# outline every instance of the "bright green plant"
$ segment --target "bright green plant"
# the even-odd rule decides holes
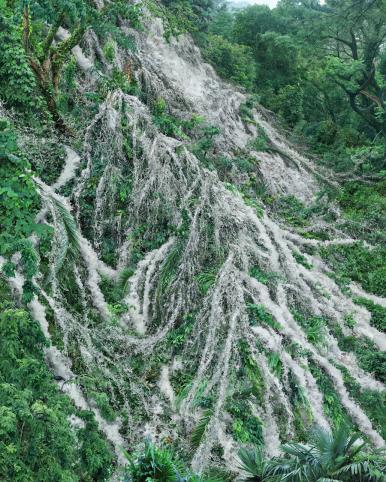
[[[282,446],[284,456],[269,460],[267,473],[268,477],[276,477],[280,481],[299,482],[344,481],[350,482],[355,480],[362,481],[385,481],[386,462],[381,452],[370,452],[366,443],[360,440],[360,434],[351,434],[345,426],[342,426],[332,433],[319,428],[312,433],[309,444],[289,443]]]
[[[0,53],[0,98],[10,106],[14,106],[26,110],[39,106],[39,99],[37,96],[37,87],[35,79],[29,65],[27,56],[22,45],[22,37],[19,23],[16,17],[12,15],[12,11],[4,4],[0,6],[2,15],[0,17],[0,43],[2,46]]]
[[[200,273],[196,276],[196,278],[200,292],[205,295],[215,283],[217,276],[218,269],[219,268],[215,267],[211,269]]]
[[[307,261],[306,257],[299,252],[297,251],[293,251],[292,254],[297,263],[298,263],[302,265],[306,268],[308,269],[312,269],[312,265]]]
[[[239,453],[241,463],[240,467],[247,475],[243,480],[259,482],[346,482],[383,482],[385,477],[386,460],[384,456],[384,450],[373,450],[361,439],[359,434],[350,432],[344,425],[331,432],[319,428],[314,430],[310,435],[310,440],[308,444],[290,442],[282,446],[283,455],[279,457],[265,458],[261,449],[243,449]]]
[[[327,320],[320,316],[307,316],[302,313],[298,311],[293,310],[294,319],[304,328],[308,339],[311,343],[316,344],[321,343],[325,340]]]
[[[280,330],[280,325],[268,311],[265,308],[262,304],[247,303],[247,307],[250,314],[250,323],[252,326],[259,323],[263,323],[275,329]]]
[[[243,480],[250,481],[258,482],[262,482],[266,480],[267,465],[267,461],[264,456],[262,448],[259,447],[254,449],[248,449],[244,448],[239,451],[240,465],[240,469],[249,475]]]
[[[124,472],[125,480],[129,482],[148,482],[158,480],[164,482],[212,482],[219,481],[219,479],[203,476],[198,476],[189,472],[184,465],[175,455],[172,450],[166,447],[157,447],[149,440],[145,440],[143,448],[137,451],[132,455],[128,455],[128,465]]]
[[[355,303],[365,307],[371,312],[371,324],[379,330],[385,332],[386,332],[386,308],[376,304],[367,298],[358,297],[354,299]]]
[[[193,446],[193,447],[197,448],[200,444],[204,436],[207,427],[213,414],[213,410],[206,410],[202,416],[197,423],[192,432],[191,437],[191,442]]]
[[[0,119],[0,223],[1,227],[0,238],[0,255],[6,258],[8,262],[3,269],[7,276],[13,276],[15,267],[11,261],[13,253],[21,252],[21,263],[25,277],[24,292],[25,301],[29,301],[33,298],[34,289],[32,283],[33,276],[37,273],[38,263],[38,256],[29,238],[33,233],[43,235],[47,233],[47,228],[43,225],[34,224],[34,216],[40,206],[40,199],[30,171],[30,167],[26,160],[18,156],[18,151],[16,143],[16,138],[8,122]]]
[[[335,275],[340,283],[346,285],[353,281],[358,282],[365,290],[380,296],[386,296],[386,286],[384,282],[386,278],[386,269],[385,262],[386,248],[380,247],[370,250],[361,243],[356,243],[352,245],[333,246],[333,245],[325,247],[320,250],[322,256],[335,271]]]
[[[61,393],[46,365],[43,351],[46,341],[39,327],[23,309],[17,309],[8,302],[0,303],[0,472],[0,479],[5,481],[30,482],[37,480],[52,482],[106,480],[109,475],[113,457],[109,447],[99,432],[93,415],[86,411],[78,412],[72,404],[67,396]],[[78,415],[82,425],[73,429],[68,419],[69,415]],[[5,282],[0,279],[0,285]]]
[[[207,41],[207,45],[204,51],[204,55],[207,60],[215,65],[220,75],[227,79],[240,84],[248,89],[251,89],[256,75],[256,69],[251,50],[248,46],[240,45],[233,43],[218,35],[209,35]]]

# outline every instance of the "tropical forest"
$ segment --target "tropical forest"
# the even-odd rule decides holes
[[[0,482],[386,482],[386,0],[0,0]]]

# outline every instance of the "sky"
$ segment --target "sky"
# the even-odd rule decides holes
[[[258,4],[263,5],[267,5],[271,7],[271,8],[277,5],[278,0],[234,0],[231,2],[236,4],[239,3]]]
[[[272,7],[276,6],[277,2],[277,0],[251,0],[247,2],[253,4],[251,3],[258,4],[267,5],[271,7]]]

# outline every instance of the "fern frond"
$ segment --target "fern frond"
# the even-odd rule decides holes
[[[196,279],[198,283],[199,289],[202,294],[206,295],[210,289],[214,284],[216,280],[218,271],[218,267],[216,265],[216,267],[198,274],[196,277]]]

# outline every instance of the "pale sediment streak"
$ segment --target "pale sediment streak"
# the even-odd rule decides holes
[[[324,428],[329,428],[329,423],[324,415],[323,406],[323,397],[312,375],[305,369],[284,350],[281,345],[281,340],[280,336],[274,333],[272,329],[268,329],[257,326],[252,328],[252,330],[269,348],[271,350],[279,354],[281,361],[295,376],[299,384],[302,388],[309,403],[315,425],[316,424]]]
[[[367,298],[368,299],[374,303],[386,308],[386,299],[369,293],[365,292],[361,287],[354,283],[350,284],[350,288],[353,294],[359,297]]]
[[[72,180],[75,174],[80,162],[80,156],[72,149],[68,146],[64,146],[66,153],[65,165],[59,177],[51,187],[54,191],[58,190],[66,184],[71,180]]]
[[[252,208],[246,206],[240,195],[229,191],[216,174],[205,169],[184,143],[161,134],[153,125],[151,113],[138,98],[116,91],[109,94],[85,132],[83,154],[85,165],[72,193],[77,221],[82,219],[82,195],[91,176],[97,177],[94,239],[86,241],[78,227],[80,257],[75,275],[76,285],[83,295],[81,306],[87,311],[84,300],[90,300],[106,323],[112,320],[100,286],[101,276],[117,281],[118,272],[101,262],[92,246],[99,248],[106,224],[110,223],[114,194],[113,178],[124,167],[131,169],[133,188],[127,203],[127,224],[117,226],[115,234],[118,239],[146,223],[147,233],[166,225],[170,229],[165,237],[138,262],[129,283],[129,292],[123,301],[129,305],[129,313],[123,316],[121,326],[101,323],[96,329],[86,324],[88,312],[76,319],[64,308],[66,295],[54,275],[51,281],[52,296],[47,298],[66,339],[79,337],[80,356],[87,367],[94,364],[100,368],[109,387],[117,388],[119,397],[110,389],[109,396],[123,399],[125,410],[131,404],[124,385],[130,386],[130,396],[136,395],[149,419],[148,430],[156,436],[165,431],[166,423],[159,415],[159,393],[163,394],[174,408],[176,399],[168,362],[163,363],[153,399],[149,400],[144,381],[136,378],[129,366],[130,354],[151,358],[154,348],[164,348],[167,336],[175,326],[183,325],[185,315],[194,313],[194,326],[180,351],[194,370],[191,384],[179,410],[189,423],[197,418],[196,401],[198,394],[211,395],[214,401],[213,411],[200,445],[192,458],[192,468],[202,473],[209,460],[213,446],[218,442],[229,452],[234,445],[226,433],[228,419],[223,412],[239,358],[239,341],[247,339],[251,354],[263,373],[265,382],[264,407],[252,407],[264,422],[266,448],[277,453],[281,427],[275,417],[275,407],[283,407],[288,419],[285,429],[287,436],[293,432],[293,416],[289,400],[288,374],[292,373],[306,394],[314,421],[325,428],[330,425],[323,411],[323,397],[308,367],[308,361],[318,364],[332,380],[346,410],[360,429],[378,446],[384,443],[365,413],[349,396],[340,371],[335,364],[344,366],[364,388],[381,391],[384,387],[359,368],[353,355],[341,352],[335,340],[327,335],[329,346],[313,346],[292,316],[291,309],[296,301],[312,315],[325,316],[343,327],[342,317],[348,312],[357,312],[359,317],[353,333],[370,337],[381,349],[385,342],[371,326],[369,313],[346,297],[329,277],[327,267],[316,257],[302,252],[305,244],[294,234],[280,226],[266,214],[260,219]],[[204,64],[187,36],[167,44],[163,39],[160,24],[154,23],[148,38],[140,37],[139,56],[146,87],[175,105],[180,98],[214,124],[223,128],[216,142],[218,153],[231,156],[259,135],[258,129],[240,119],[239,107],[247,98],[219,80],[210,67]],[[308,203],[316,189],[312,164],[294,151],[258,112],[253,111],[254,120],[264,129],[277,153],[253,153],[260,162],[261,174],[274,194],[294,194]],[[47,203],[53,198],[71,212],[69,201],[54,193],[74,176],[79,159],[68,151],[65,168],[52,189],[36,180]],[[89,405],[73,381],[69,366],[52,351],[51,362],[67,381],[64,386],[77,405],[84,408]],[[249,327],[247,304],[251,299],[270,312],[279,326],[274,329],[263,326]],[[271,374],[263,354],[253,345],[254,336],[280,357],[284,369],[283,381]],[[165,294],[157,299],[158,282],[168,256],[174,249],[179,250],[170,284]],[[205,296],[199,293],[196,278],[215,262],[218,269]],[[256,266],[280,276],[270,287],[250,278],[250,269]],[[99,425],[116,447],[123,443],[118,427],[106,427],[94,408]],[[301,346],[309,353],[303,357],[292,357],[281,344],[284,338]],[[119,242],[119,270],[130,263],[130,241]],[[49,330],[40,305],[35,303],[31,307],[47,336]],[[310,270],[296,262],[292,252],[298,249],[314,267]],[[137,423],[128,436],[134,442],[145,429]],[[131,156],[126,156],[123,148],[125,137],[130,137]],[[126,333],[131,321],[140,337]],[[53,223],[61,224],[52,210]],[[347,243],[353,240],[337,240],[330,243]],[[103,165],[98,175],[97,161]],[[59,238],[63,233],[57,228]]]
[[[132,129],[134,183],[131,210],[134,219],[157,218],[162,207],[158,199],[168,199],[172,222],[181,223],[181,210],[185,209],[190,222],[186,241],[178,243],[182,251],[175,279],[161,318],[155,326],[154,296],[160,271],[175,242],[169,237],[165,244],[149,253],[139,262],[129,283],[130,287],[126,301],[131,307],[125,321],[132,321],[141,337],[122,335],[121,340],[136,353],[147,353],[163,341],[178,319],[193,307],[197,294],[194,288],[194,277],[206,268],[200,258],[211,242],[225,255],[211,288],[200,305],[190,342],[190,350],[197,350],[194,361],[197,367],[190,390],[180,406],[180,413],[194,419],[194,400],[204,383],[203,394],[215,393],[217,403],[201,444],[193,459],[193,466],[202,471],[207,460],[204,451],[208,452],[220,435],[224,421],[218,413],[226,398],[232,356],[236,353],[236,340],[244,338],[247,324],[244,293],[263,305],[274,317],[281,327],[278,334],[270,330],[270,339],[284,336],[309,349],[311,360],[321,366],[336,383],[343,405],[362,431],[378,445],[382,442],[364,412],[349,397],[340,372],[332,363],[346,365],[354,379],[363,383],[364,388],[382,390],[382,386],[359,368],[353,358],[341,352],[331,337],[328,349],[311,345],[292,316],[286,291],[300,300],[314,314],[332,317],[334,322],[341,324],[343,315],[354,306],[328,276],[327,269],[313,256],[307,257],[315,268],[310,270],[296,262],[292,252],[296,249],[303,250],[288,232],[265,215],[260,220],[251,208],[245,206],[240,196],[225,189],[216,176],[199,166],[197,159],[175,140],[161,135],[150,126],[151,120],[146,109],[134,98],[118,92],[108,97],[109,111],[118,110],[126,103],[130,108],[128,120]],[[323,412],[323,397],[307,366],[307,359],[295,360],[278,345],[276,349],[284,366],[285,377],[291,371],[306,393],[314,421],[325,428],[330,425]],[[261,266],[267,271],[280,274],[275,287],[268,288],[247,276],[249,269],[255,265]],[[290,420],[292,415],[286,394],[281,388],[278,379],[270,380],[271,402],[284,406]],[[207,239],[207,222],[213,222],[213,238]],[[109,123],[103,117],[107,110],[101,107],[98,118],[101,123]],[[96,121],[87,133],[87,144],[91,143]],[[154,420],[153,431],[161,422],[158,416]],[[292,429],[289,422],[286,432],[290,433]],[[278,442],[275,434],[272,446]],[[133,314],[140,316],[135,322]],[[160,193],[153,199],[153,192]]]
[[[146,328],[149,322],[149,311],[152,300],[151,295],[154,290],[156,281],[154,278],[159,265],[164,259],[175,241],[174,238],[170,238],[163,246],[147,254],[144,259],[139,262],[135,273],[130,281],[130,285],[129,292],[124,301],[128,306],[128,313],[123,317],[122,322],[126,324],[132,321],[138,334],[143,335],[146,333]],[[143,288],[143,297],[142,301],[139,291],[142,284]]]
[[[121,464],[125,464],[125,459],[122,453],[122,449],[126,444],[119,432],[121,426],[120,421],[110,423],[105,421],[96,407],[90,405],[83,394],[81,389],[76,383],[76,377],[71,369],[71,363],[70,359],[64,356],[56,347],[51,344],[45,351],[45,355],[48,365],[56,376],[61,380],[58,383],[62,391],[68,395],[74,403],[77,408],[83,410],[91,410],[94,414],[97,422],[101,430],[109,441],[115,448],[117,459]],[[31,311],[32,316],[38,323],[47,339],[51,342],[51,336],[48,330],[49,325],[46,317],[44,305],[41,304],[36,294],[34,298],[28,305]],[[16,272],[14,277],[9,280],[11,284],[21,297],[23,288],[24,278],[19,272]],[[55,303],[51,298],[51,307],[55,308]],[[0,259],[0,264],[3,264],[4,259]]]
[[[170,381],[169,373],[170,371],[169,366],[165,365],[161,367],[161,375],[159,381],[159,387],[161,392],[169,401],[171,405],[172,409],[176,408],[175,407],[175,396],[173,388]]]

